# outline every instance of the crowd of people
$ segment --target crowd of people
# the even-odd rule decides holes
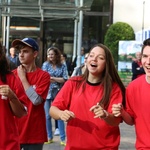
[[[67,61],[67,55],[63,53],[55,46],[48,48],[46,58],[40,69],[36,64],[36,59],[39,52],[39,45],[33,38],[25,38],[23,39],[17,39],[12,42],[9,55],[6,57],[6,51],[0,43],[0,112],[1,116],[0,123],[0,129],[2,136],[0,143],[0,149],[7,150],[42,150],[44,144],[50,144],[54,142],[54,135],[60,135],[60,145],[64,146],[65,150],[97,150],[101,149],[108,150],[118,150],[120,143],[120,133],[119,124],[124,122],[130,125],[135,125],[136,135],[136,140],[135,147],[137,150],[146,149],[150,149],[150,129],[149,116],[150,112],[149,105],[149,96],[148,91],[150,88],[150,39],[144,40],[141,52],[136,53],[136,58],[133,60],[132,65],[133,77],[131,82],[126,88],[124,85],[115,66],[112,54],[108,47],[100,43],[96,44],[90,49],[88,53],[85,53],[84,48],[81,48],[81,66],[78,66],[78,57],[76,57],[72,63]],[[52,125],[52,118],[55,122],[55,134]],[[14,65],[13,69],[10,64]],[[5,117],[7,113],[7,118]]]

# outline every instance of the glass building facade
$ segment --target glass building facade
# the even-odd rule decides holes
[[[39,56],[39,66],[45,60],[46,56],[46,52],[49,47],[54,45],[58,47],[61,51],[67,54],[69,59],[73,59],[78,53],[78,49],[82,46],[84,47],[86,52],[88,52],[92,45],[99,42],[103,43],[105,34],[110,24],[112,24],[113,8],[113,0],[0,0],[0,16],[1,14],[0,23],[0,39],[4,46],[8,49],[10,48],[12,40],[16,39],[21,39],[25,37],[31,37],[38,41],[41,50]]]

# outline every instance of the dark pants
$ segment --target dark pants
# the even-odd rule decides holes
[[[43,149],[43,145],[44,143],[40,144],[22,144],[20,145],[21,149],[22,150],[42,150]]]

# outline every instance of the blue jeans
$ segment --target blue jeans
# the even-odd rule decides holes
[[[44,106],[46,117],[46,126],[48,137],[49,139],[53,139],[53,135],[52,128],[51,116],[49,115],[49,111],[51,104],[52,100],[51,102],[51,99],[46,99]]]
[[[60,137],[61,141],[65,141],[65,135],[66,137],[65,132],[65,128],[64,121],[60,120],[58,120],[58,128],[60,132]]]
[[[49,115],[49,111],[51,104],[52,100],[50,99],[46,99],[44,107],[46,116],[46,126],[48,137],[49,139],[53,139],[52,124],[51,120],[51,116]],[[65,133],[65,128],[64,121],[60,120],[58,120],[58,126],[60,133],[60,137],[61,141],[64,141],[66,136]]]

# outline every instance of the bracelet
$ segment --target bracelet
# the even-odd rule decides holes
[[[109,115],[109,113],[105,110],[103,110],[105,115],[106,116],[101,119],[106,119]]]

